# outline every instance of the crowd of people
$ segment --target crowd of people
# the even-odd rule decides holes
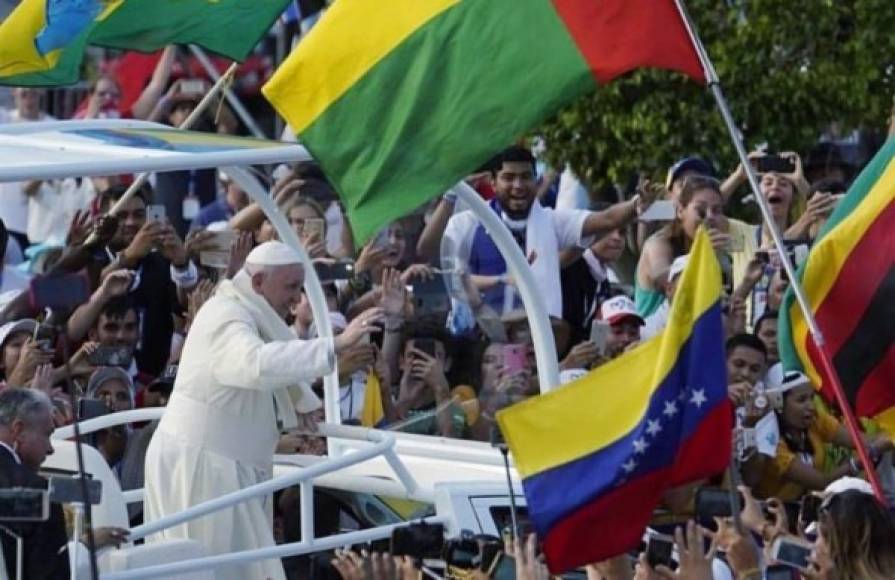
[[[549,315],[563,382],[572,381],[662,332],[697,229],[706,227],[725,275],[724,320],[730,399],[736,409],[735,456],[738,478],[747,485],[741,529],[723,522],[705,552],[700,531],[691,524],[676,539],[680,570],[654,569],[645,558],[599,564],[588,575],[609,578],[710,578],[716,548],[724,549],[735,578],[751,578],[762,560],[748,528],[770,546],[778,536],[806,532],[787,523],[782,505],[822,493],[809,578],[882,578],[895,576],[892,518],[867,491],[825,492],[832,483],[863,472],[836,411],[818,398],[808,376],[782,371],[777,340],[777,320],[788,281],[766,225],[748,223],[727,215],[746,177],[742,166],[721,181],[713,165],[701,157],[684,157],[670,167],[665,181],[641,179],[628,200],[580,202],[582,186],[570,171],[545,173],[527,146],[514,144],[467,178],[507,227],[530,264]],[[180,358],[198,313],[223,282],[253,269],[245,263],[253,248],[280,237],[262,211],[224,172],[210,169],[159,173],[111,213],[133,178],[126,175],[0,184],[0,255],[4,256],[0,293],[0,444],[21,458],[53,429],[29,418],[39,403],[18,401],[11,394],[25,388],[38,393],[55,428],[86,417],[90,410],[105,412],[166,405],[174,390]],[[475,216],[450,192],[384,228],[374,239],[356,246],[336,192],[316,163],[306,162],[271,172],[270,194],[313,260],[326,295],[330,323],[338,336],[364,315],[377,327],[336,349],[342,423],[488,442],[495,427],[495,412],[540,392],[530,329],[518,288],[493,240]],[[798,153],[751,154],[756,171],[775,161],[774,169],[760,171],[760,189],[796,263],[803,258],[846,190],[849,174],[837,165],[808,176]],[[81,117],[124,116],[159,119],[176,127],[198,103],[199,95],[180,91],[181,80],[169,85],[171,57],[166,52],[140,100],[124,113],[114,104],[120,89],[111,77],[95,82]],[[157,422],[106,429],[90,439],[128,490],[144,487],[144,459]],[[79,274],[88,280],[90,292],[65,318],[38,310],[28,290],[33,276]],[[727,477],[666,492],[658,526],[680,524],[695,516],[696,489],[706,485],[731,486]],[[281,314],[296,338],[311,340],[318,334],[305,290],[285,298]],[[47,120],[38,89],[14,90],[16,109],[0,112],[2,123]],[[283,432],[276,450],[283,453],[325,454],[320,438]],[[864,438],[874,460],[893,449],[892,439],[868,427]],[[536,573],[536,558],[517,545],[518,576]],[[232,117],[225,116],[199,124],[205,131],[234,132]],[[356,577],[355,560],[342,554],[336,566],[346,579]],[[752,495],[779,507],[768,524]],[[669,214],[650,218],[649,210],[665,203]],[[137,506],[129,513],[136,523],[143,517]],[[322,398],[322,380],[311,387]],[[35,457],[52,451],[48,441]]]

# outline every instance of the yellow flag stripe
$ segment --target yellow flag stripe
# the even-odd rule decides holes
[[[626,435],[643,419],[653,394],[676,364],[680,350],[691,335],[695,321],[719,301],[721,290],[720,268],[705,230],[700,230],[691,252],[688,265],[679,284],[666,328],[662,333],[622,356],[602,366],[576,381],[557,390],[519,403],[498,413],[498,420],[505,438],[513,450],[517,469],[522,477],[527,477],[594,453]],[[550,425],[549,434],[544,429],[545,421]]]
[[[895,158],[893,158],[861,203],[829,234],[825,236],[811,251],[809,267],[806,271],[802,281],[806,295],[812,299],[810,306],[813,312],[821,305],[838,278],[829,274],[839,270],[863,236],[868,227],[892,200],[892,193],[895,189]],[[818,370],[812,363],[807,350],[809,330],[807,323],[797,302],[793,301],[790,310],[795,347],[803,364],[806,375],[818,386],[823,382]]]
[[[270,102],[288,102],[288,108],[280,107],[294,131],[299,134],[392,51],[427,22],[461,1],[455,0],[339,0],[325,14],[320,21],[280,67],[262,90]]]
[[[34,40],[45,25],[45,2],[39,1],[24,0],[0,25],[0,77],[39,72],[52,69],[56,64],[62,50],[57,50],[50,53],[45,57],[38,53]]]

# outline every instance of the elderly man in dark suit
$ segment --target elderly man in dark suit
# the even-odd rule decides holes
[[[31,488],[47,488],[47,481],[36,473],[48,454],[53,452],[50,438],[54,430],[54,424],[51,416],[52,404],[43,392],[27,389],[8,389],[0,392],[0,488],[20,487]],[[61,504],[51,504],[50,516],[47,522],[11,524],[1,524],[24,540],[23,565],[24,578],[32,579],[69,578],[69,566],[65,522]],[[14,579],[16,567],[16,540],[4,531],[0,531],[0,536],[8,577]]]

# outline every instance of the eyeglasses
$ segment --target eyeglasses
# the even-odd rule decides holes
[[[101,97],[119,98],[120,94],[116,91],[97,91],[97,95]]]

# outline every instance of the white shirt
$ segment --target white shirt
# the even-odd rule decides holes
[[[641,329],[641,340],[646,340],[662,332],[667,325],[670,313],[670,302],[666,299],[654,312],[645,319],[644,325]]]
[[[536,251],[537,257],[530,267],[539,285],[538,289],[544,296],[548,313],[551,317],[562,318],[562,296],[560,278],[559,250],[575,247],[587,247],[592,243],[593,237],[581,238],[585,221],[591,212],[583,210],[555,210],[541,206],[539,202],[535,200],[529,215],[526,233],[526,254]],[[449,256],[468,264],[475,232],[480,222],[471,211],[464,211],[454,215],[448,222],[442,242],[442,256]]]
[[[79,181],[73,178],[68,178],[63,180],[55,180],[43,181],[35,194],[28,199],[27,222],[27,234],[30,242],[35,243],[47,242],[63,245],[71,222],[75,212],[88,209],[97,193],[91,179],[85,177]]]
[[[25,182],[6,182],[0,184],[0,216],[8,230],[18,233],[23,233],[27,232],[29,204],[28,199],[24,192]],[[0,109],[0,123],[7,123],[30,122],[30,120],[20,118],[17,110]],[[42,113],[39,119],[40,121],[53,120],[53,117]]]

